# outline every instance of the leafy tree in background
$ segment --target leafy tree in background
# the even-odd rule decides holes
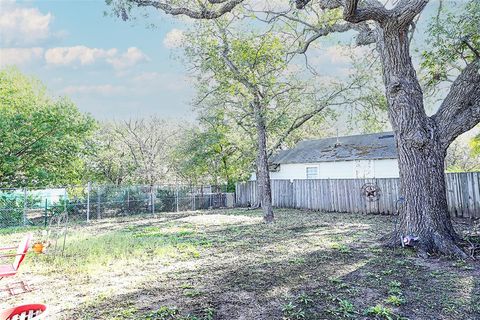
[[[53,99],[47,95],[45,87],[37,80],[26,76],[16,69],[11,67],[0,70],[0,148],[2,152],[0,156],[0,183],[1,187],[22,186],[50,186],[79,183],[85,179],[83,154],[85,150],[86,142],[96,128],[96,123],[93,118],[80,112],[74,104],[66,98]]]
[[[421,65],[424,71],[423,78],[427,88],[431,90],[437,90],[443,88],[439,86],[442,82],[450,83],[464,70],[465,64],[480,59],[480,1],[470,0],[462,6],[451,8],[444,5],[444,1],[439,1],[439,5],[438,12],[435,18],[430,22],[428,31],[429,35],[426,42],[428,48],[422,52],[423,59]]]
[[[448,172],[459,172],[480,171],[480,150],[478,149],[478,145],[477,138],[472,139],[468,137],[460,137],[452,143],[449,148],[446,159],[447,169]]]
[[[348,123],[351,128],[362,133],[371,133],[380,132],[391,129],[388,119],[387,111],[388,107],[383,88],[377,84],[381,82],[381,66],[378,55],[375,51],[371,51],[362,56],[355,56],[352,52],[350,57],[352,61],[352,72],[349,77],[353,81],[357,81],[359,84],[356,90],[349,91],[350,95],[346,98],[349,102],[346,108],[348,116]]]
[[[181,176],[183,180],[193,184],[211,184],[218,185],[226,183],[229,191],[234,191],[235,182],[242,180],[248,179],[251,171],[252,151],[251,149],[245,152],[245,141],[243,141],[234,127],[230,126],[226,120],[224,112],[219,111],[207,115],[203,115],[199,117],[200,126],[186,131],[183,136],[176,149],[175,153],[176,172]]]
[[[116,185],[131,183],[135,184],[152,185],[166,183],[174,183],[176,179],[174,168],[172,164],[172,154],[179,135],[180,127],[177,123],[154,116],[147,118],[131,119],[123,121],[100,124],[100,128],[89,145],[89,154],[87,162],[87,167],[92,176],[98,181],[110,183]]]
[[[267,151],[266,116],[268,106],[273,102],[275,93],[282,84],[278,82],[278,75],[286,68],[285,53],[280,38],[267,34],[259,36],[255,34],[233,34],[226,28],[230,21],[222,21],[217,24],[202,24],[192,36],[186,48],[186,53],[201,74],[210,78],[204,85],[210,93],[216,93],[225,98],[229,98],[237,108],[245,110],[252,114],[253,131],[256,137],[257,169],[257,181],[265,221],[270,222],[274,218],[273,213]],[[292,87],[286,83],[282,90],[286,92]],[[214,83],[211,89],[210,83]]]
[[[256,154],[256,177],[260,197],[260,204],[264,211],[264,218],[268,222],[273,220],[273,212],[271,205],[271,197],[269,171],[269,159],[279,149],[287,145],[290,140],[298,134],[305,123],[324,119],[323,111],[330,105],[334,105],[337,99],[347,88],[341,86],[324,95],[315,87],[309,85],[299,76],[287,69],[289,59],[288,46],[280,33],[237,29],[230,27],[237,22],[235,18],[211,23],[198,23],[189,35],[185,45],[186,56],[197,71],[197,79],[198,99],[195,104],[201,111],[208,126],[215,122],[218,128],[228,126],[230,129],[223,133],[229,133],[230,146],[223,150],[244,150],[236,159],[240,167],[252,161],[251,155]],[[244,167],[243,177],[247,177],[253,168]],[[241,144],[237,136],[243,137]],[[221,147],[228,147],[224,142]],[[316,132],[317,137],[322,133]]]
[[[132,181],[132,174],[135,170],[135,165],[133,160],[129,155],[129,151],[124,145],[116,131],[114,123],[99,123],[99,127],[87,144],[87,150],[85,158],[86,169],[92,180],[96,182],[110,184],[118,186]]]

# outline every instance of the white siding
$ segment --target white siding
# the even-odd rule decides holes
[[[375,173],[375,178],[398,178],[399,176],[399,170],[398,163],[397,159],[385,159],[383,160],[375,160],[375,167],[374,165]]]
[[[271,179],[287,179],[291,180],[298,179],[306,179],[306,168],[309,167],[316,166],[319,168],[318,173],[318,179],[327,179],[372,178],[394,178],[399,176],[398,163],[396,159],[384,159],[380,160],[366,160],[344,161],[294,164],[281,164],[278,172],[270,172]],[[254,176],[252,176],[252,180],[254,180]]]

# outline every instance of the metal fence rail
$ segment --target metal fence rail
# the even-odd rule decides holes
[[[397,202],[401,196],[400,192],[399,179],[395,178],[384,178],[382,179],[341,179],[289,180],[272,180],[272,199],[274,207],[307,209],[331,212],[341,212],[387,214],[392,214],[396,212]],[[480,218],[480,172],[467,172],[463,173],[446,173],[448,207],[452,216],[476,219]],[[241,206],[255,205],[258,200],[258,193],[255,180],[236,184],[236,205]]]
[[[234,194],[226,192],[226,186],[204,186],[162,185],[149,186],[139,185],[121,186],[103,185],[94,185],[90,183],[86,185],[51,188],[20,188],[0,189],[0,227],[32,225],[47,225],[52,216],[67,212],[70,221],[88,221],[95,219],[151,213],[188,211],[193,210],[228,207],[234,206]]]

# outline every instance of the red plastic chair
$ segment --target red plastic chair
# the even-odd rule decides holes
[[[32,238],[32,234],[27,234],[17,247],[8,247],[0,248],[1,251],[7,251],[17,249],[16,254],[6,254],[0,255],[0,258],[4,258],[15,257],[13,263],[11,264],[0,265],[0,279],[16,275],[17,272],[20,265],[24,259],[27,252],[29,248],[30,242]]]
[[[36,320],[45,319],[46,314],[47,306],[40,304],[29,304],[27,305],[18,306],[16,307],[7,309],[0,312],[0,320]]]

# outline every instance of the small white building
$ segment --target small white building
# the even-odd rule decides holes
[[[333,179],[368,178],[394,178],[399,176],[396,146],[393,132],[337,137],[315,140],[309,140],[300,142],[292,149],[281,151],[271,159],[270,179]]]

